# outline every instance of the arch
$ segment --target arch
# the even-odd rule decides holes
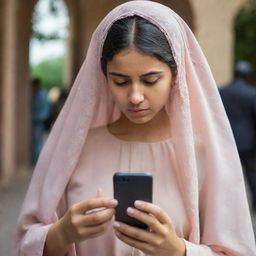
[[[101,1],[87,0],[86,1],[82,0],[75,1],[71,0],[65,0],[69,7],[70,25],[70,29],[68,43],[69,54],[67,71],[68,75],[67,80],[68,84],[71,86],[75,78],[86,55],[86,51],[88,47],[90,40],[92,34],[95,29],[104,16],[112,9],[116,6],[126,1],[123,0],[118,0],[114,1],[108,0]]]
[[[27,1],[25,9],[23,4],[17,0],[17,26],[16,30],[17,32],[17,36],[15,42],[19,51],[17,51],[16,62],[17,77],[15,86],[16,90],[16,119],[17,127],[15,136],[16,152],[16,164],[20,169],[27,168],[30,162],[30,143],[31,129],[30,125],[31,115],[30,105],[31,99],[30,74],[29,65],[29,44],[32,31],[32,24],[31,20],[35,5],[36,5],[39,0],[31,0]]]
[[[0,22],[0,57],[0,81],[3,81],[3,66],[4,58],[2,57],[3,55],[4,42],[2,34],[3,36],[4,32],[4,28],[5,14],[4,16],[5,10],[5,2],[2,0],[0,0]],[[2,107],[0,107],[0,162],[2,162],[2,150],[3,150],[1,145],[3,144],[2,137],[3,139],[2,126],[2,122],[3,118]],[[3,101],[1,95],[3,95],[3,87],[1,84],[0,89],[0,106],[4,105],[3,104]],[[2,177],[2,165],[0,165],[0,181]]]

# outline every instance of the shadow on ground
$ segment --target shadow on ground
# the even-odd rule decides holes
[[[19,214],[24,197],[30,180],[31,174],[22,175],[22,176],[15,179],[11,186],[4,188],[0,188],[0,255],[10,256],[12,251],[15,232],[17,219]]]

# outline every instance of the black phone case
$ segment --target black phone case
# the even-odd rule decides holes
[[[114,190],[114,198],[118,200],[118,204],[116,208],[116,220],[122,222],[126,223],[133,226],[144,229],[147,229],[147,225],[127,215],[126,211],[128,207],[134,207],[134,202],[137,200],[141,200],[149,202],[152,202],[152,187],[153,179],[151,174],[147,173],[124,173],[118,172],[113,176]]]

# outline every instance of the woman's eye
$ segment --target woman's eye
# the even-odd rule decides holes
[[[159,79],[157,79],[153,81],[144,81],[145,84],[149,85],[153,85],[157,83]]]
[[[115,84],[119,86],[122,86],[128,83],[128,81],[120,82],[118,82],[114,81]]]

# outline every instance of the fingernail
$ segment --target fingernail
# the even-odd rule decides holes
[[[108,201],[111,206],[116,206],[118,203],[119,202],[115,199],[112,199]]]
[[[133,214],[135,212],[133,208],[129,207],[128,209],[127,207],[127,213],[129,214]]]
[[[120,227],[120,223],[119,223],[115,221],[113,225],[115,228],[119,228]]]
[[[138,200],[136,200],[134,204],[137,208],[138,207],[142,206],[143,202]]]

